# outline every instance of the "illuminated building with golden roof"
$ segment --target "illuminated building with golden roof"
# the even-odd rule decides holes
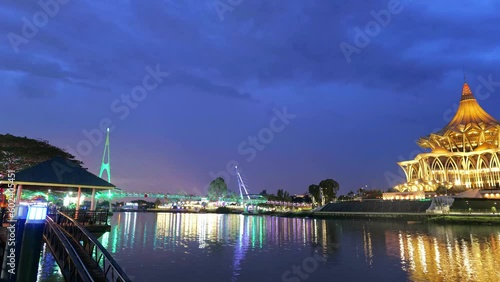
[[[498,189],[500,185],[500,123],[481,108],[467,83],[464,82],[460,104],[452,120],[441,130],[419,139],[416,143],[421,147],[432,151],[417,155],[414,160],[405,161],[397,163],[405,172],[407,183],[394,187],[400,191],[410,192],[423,191],[435,191],[440,184],[448,188],[457,187],[471,189]]]

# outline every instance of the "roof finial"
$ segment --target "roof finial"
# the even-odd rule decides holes
[[[466,78],[465,69],[463,64],[463,69],[464,83],[467,83]]]

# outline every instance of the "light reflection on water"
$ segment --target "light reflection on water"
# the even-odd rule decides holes
[[[389,256],[399,256],[402,263],[402,269],[408,271],[410,280],[419,281],[500,281],[500,273],[497,266],[500,262],[499,238],[500,234],[500,227],[470,226],[431,226],[428,234],[412,232],[400,232],[387,231],[385,235],[388,248],[397,243],[399,250],[396,254],[387,252]],[[404,267],[406,263],[410,264],[408,270]],[[402,237],[400,233],[406,233],[406,236]]]
[[[39,268],[37,277],[37,281],[52,282],[64,282],[64,279],[60,270],[55,260],[46,244],[43,244],[41,252],[41,255],[39,263]]]
[[[246,276],[251,272],[244,267],[250,251],[250,258],[255,259],[263,263],[270,261],[265,266],[272,267],[275,255],[279,256],[282,252],[291,253],[300,252],[303,257],[305,250],[310,249],[321,242],[327,242],[326,222],[299,218],[287,219],[272,217],[233,215],[162,213],[155,214],[135,213],[116,213],[112,221],[112,231],[101,238],[103,245],[115,255],[120,264],[138,281],[146,281],[161,278],[154,271],[168,267],[171,274],[181,274],[181,269],[189,270],[196,264],[202,264],[199,278],[207,277],[212,270],[215,275],[220,275],[228,278],[220,281],[239,281],[242,271]],[[190,274],[194,275],[193,271],[187,271],[181,275],[189,281]],[[214,270],[221,262],[228,263],[224,267]],[[327,245],[321,249],[326,253]],[[292,265],[284,265],[286,269]],[[151,271],[143,270],[150,267]]]
[[[316,251],[326,261],[318,260],[314,271],[303,273],[309,281],[333,280],[372,281],[500,281],[500,274],[496,267],[500,262],[500,227],[482,226],[444,226],[395,222],[382,222],[288,218],[265,216],[163,213],[114,213],[111,232],[103,235],[100,240],[134,281],[160,281],[179,278],[185,281],[205,281],[210,278],[224,281],[305,281],[292,273],[283,280],[283,273],[312,260]]]

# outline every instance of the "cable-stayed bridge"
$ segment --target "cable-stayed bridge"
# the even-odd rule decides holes
[[[109,200],[121,198],[149,198],[164,199],[169,202],[192,202],[194,201],[199,202],[208,201],[208,197],[204,196],[180,194],[162,193],[154,192],[150,193],[146,192],[131,192],[116,188],[117,189],[101,192],[97,192],[95,196],[99,199],[107,198]],[[249,194],[237,166],[235,166],[237,177],[240,197],[239,201],[233,197],[220,198],[219,201],[226,202],[238,202],[246,205],[249,204],[253,205],[261,203],[266,203],[267,199],[261,195],[255,194]],[[109,130],[108,128],[107,132],[101,166],[99,175],[102,179],[105,172],[107,177],[106,181],[111,182],[110,141]],[[111,209],[111,200],[110,203],[110,211]]]

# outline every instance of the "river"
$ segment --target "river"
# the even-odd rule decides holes
[[[441,225],[418,223],[347,220],[333,220],[234,215],[163,213],[127,213],[114,213],[111,221],[112,229],[99,239],[133,281],[234,281],[255,282],[280,281],[289,282],[312,281],[500,281],[500,226],[489,226]],[[43,271],[38,281],[63,281],[51,254],[44,251],[41,262]]]

